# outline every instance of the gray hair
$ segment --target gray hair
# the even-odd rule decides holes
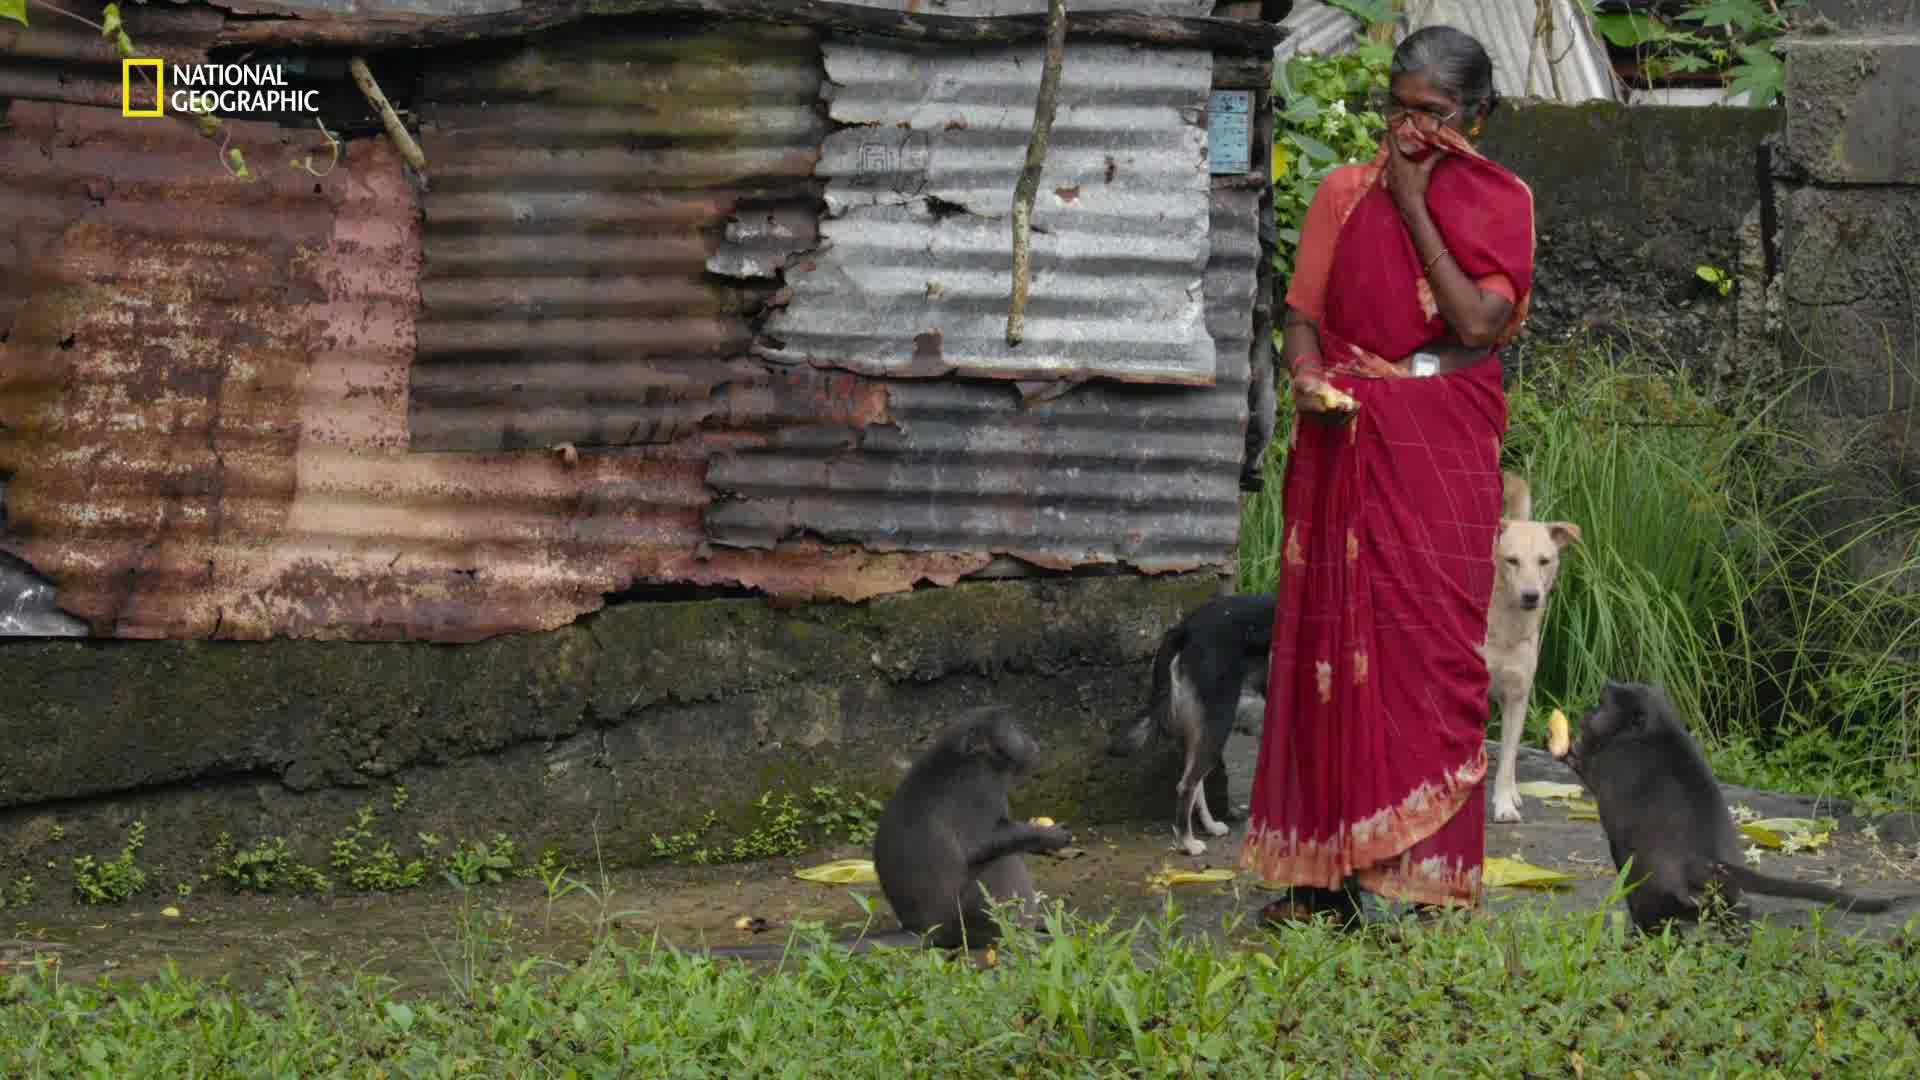
[[[1497,105],[1497,96],[1493,88],[1491,60],[1483,46],[1474,36],[1450,26],[1432,25],[1411,33],[1396,48],[1391,61],[1390,78],[1413,73],[1421,74],[1438,89],[1459,101],[1466,116],[1489,115]]]

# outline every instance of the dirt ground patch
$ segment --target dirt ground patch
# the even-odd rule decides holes
[[[88,981],[100,976],[136,979],[162,973],[171,959],[183,974],[257,985],[294,967],[309,976],[374,972],[398,980],[401,992],[443,989],[459,967],[460,896],[444,886],[388,895],[343,894],[323,899],[230,896],[211,885],[187,901],[154,895],[123,907],[77,908],[60,898],[15,913],[12,940],[0,942],[0,965],[17,966],[37,952],[57,954],[64,978]],[[571,870],[600,895],[577,891],[551,903],[539,882],[520,880],[473,890],[470,917],[485,923],[490,953],[574,960],[585,954],[603,919],[620,938],[641,944],[654,936],[684,946],[780,941],[795,920],[812,920],[851,934],[867,923],[855,894],[874,900],[874,931],[897,928],[873,884],[821,885],[793,877],[796,868],[867,853],[849,846],[754,864],[696,868],[664,866],[599,875],[589,867]],[[1031,860],[1040,889],[1087,917],[1110,915],[1123,926],[1161,911],[1168,893],[1147,881],[1160,868],[1234,867],[1241,832],[1211,842],[1209,854],[1193,858],[1171,851],[1168,824],[1077,827],[1078,856]],[[1765,854],[1762,865],[1772,873],[1843,883],[1869,896],[1911,892],[1920,876],[1920,850],[1911,834],[1873,836],[1846,808],[1811,798],[1727,787],[1728,799],[1765,817],[1836,817],[1840,828],[1818,851]],[[1557,890],[1491,889],[1484,909],[1489,917],[1512,905],[1538,903],[1566,913],[1591,913],[1605,901],[1613,876],[1599,824],[1569,819],[1569,810],[1527,799],[1523,824],[1488,826],[1487,852],[1575,875],[1572,885]],[[1245,874],[1230,883],[1175,886],[1174,894],[1192,927],[1216,934],[1236,915],[1250,917],[1268,897]],[[1795,901],[1755,897],[1755,910],[1781,924],[1804,925],[1817,916],[1842,932],[1892,933],[1920,913],[1920,904],[1876,916],[1848,914]],[[1228,752],[1235,800],[1244,802],[1258,739],[1236,734]],[[1527,748],[1521,756],[1521,779],[1574,782],[1570,772],[1544,754]],[[773,929],[756,936],[732,926],[742,914],[766,919]]]

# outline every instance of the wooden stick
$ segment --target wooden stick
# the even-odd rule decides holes
[[[1018,346],[1023,339],[1025,307],[1029,292],[1031,215],[1036,198],[1057,105],[1058,89],[1062,74],[1067,17],[1064,0],[1048,0],[1047,29],[1043,66],[1024,166],[1015,188],[1012,211],[1013,276],[1011,301],[1005,336],[1008,346]]]
[[[363,59],[357,56],[350,60],[349,69],[353,79],[379,114],[387,133],[408,164],[418,173],[425,173],[426,161],[422,150],[408,132],[386,98]]]
[[[532,0],[511,11],[461,16],[335,16],[232,18],[215,39],[216,46],[295,47],[365,52],[459,44],[534,33],[597,17],[630,15],[802,26],[824,31],[875,35],[919,42],[984,45],[1033,43],[1046,37],[1051,15],[960,16],[914,13],[825,0]],[[1067,36],[1083,40],[1203,49],[1234,54],[1270,54],[1290,31],[1260,19],[1160,16],[1126,12],[1086,12],[1068,17]]]

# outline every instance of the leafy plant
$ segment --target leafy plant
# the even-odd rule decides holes
[[[458,883],[469,886],[482,883],[500,883],[513,873],[515,845],[504,833],[496,833],[491,845],[476,841],[468,845],[458,845],[443,859],[443,869]]]
[[[383,840],[368,850],[374,839],[372,829],[377,814],[371,806],[362,806],[355,818],[331,844],[330,865],[345,875],[354,888],[370,891],[395,891],[416,886],[425,878],[426,861],[419,857],[403,861],[390,840]],[[437,840],[426,833],[417,836],[424,849],[436,846]]]
[[[1306,212],[1323,178],[1343,164],[1370,159],[1377,150],[1385,119],[1365,106],[1370,91],[1386,87],[1391,47],[1363,39],[1352,51],[1336,55],[1297,54],[1275,68],[1273,91],[1280,105],[1271,152],[1276,239],[1273,264],[1277,273],[1290,274]]]
[[[1721,72],[1730,94],[1749,93],[1752,106],[1766,108],[1777,100],[1784,85],[1784,67],[1772,51],[1773,43],[1790,28],[1792,12],[1804,6],[1806,0],[1704,0],[1689,5],[1670,18],[1642,10],[1602,10],[1596,0],[1585,0],[1596,29],[1615,47],[1633,52],[1649,80],[1659,82],[1681,74]]]
[[[283,887],[309,894],[323,893],[331,887],[331,881],[318,869],[298,862],[293,856],[284,837],[278,836],[257,842],[252,848],[234,851],[229,834],[222,832],[215,844],[215,873],[229,882],[236,891],[271,893]]]
[[[32,874],[22,874],[9,881],[4,891],[4,903],[0,906],[11,907],[23,907],[31,904],[37,892],[37,886]]]
[[[1702,280],[1715,287],[1718,293],[1723,297],[1729,295],[1733,280],[1730,274],[1715,266],[1702,264],[1696,267],[1696,275]]]
[[[844,792],[830,785],[814,785],[810,792],[813,809],[812,823],[828,841],[839,835],[849,844],[864,845],[872,841],[883,806],[876,798],[863,792]]]
[[[87,904],[119,903],[144,890],[147,878],[146,872],[135,863],[134,855],[144,844],[145,825],[143,821],[137,821],[130,827],[127,841],[117,859],[102,863],[90,855],[81,855],[72,860],[74,872],[74,891],[79,900]]]
[[[752,804],[758,820],[752,828],[730,840],[706,841],[718,822],[718,814],[710,809],[696,827],[664,838],[655,833],[650,837],[653,859],[700,865],[796,855],[837,837],[851,844],[870,844],[882,806],[875,798],[862,792],[845,792],[831,785],[813,785],[804,806],[791,792],[763,792]]]

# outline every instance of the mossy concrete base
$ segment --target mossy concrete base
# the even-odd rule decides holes
[[[1151,656],[1164,629],[1223,587],[1217,574],[1147,578],[1128,576],[979,583],[883,598],[861,605],[828,604],[783,610],[755,599],[617,605],[555,632],[501,638],[475,645],[37,641],[0,646],[7,754],[0,762],[0,880],[33,871],[42,890],[68,888],[72,856],[113,857],[134,819],[148,824],[140,860],[163,889],[211,870],[213,845],[223,831],[239,846],[283,834],[301,860],[324,866],[330,844],[364,803],[380,812],[376,833],[410,854],[421,831],[450,844],[508,834],[528,859],[550,845],[580,863],[593,857],[595,830],[609,866],[645,859],[651,838],[695,826],[711,810],[732,833],[751,826],[758,795],[826,783],[884,798],[920,747],[959,709],[995,701],[1017,706],[1046,750],[1042,764],[1017,790],[1017,809],[1072,822],[1129,820],[1170,808],[1175,754],[1163,745],[1132,760],[1105,756],[1105,734],[1143,705]],[[403,808],[391,808],[397,786],[407,789]]]

